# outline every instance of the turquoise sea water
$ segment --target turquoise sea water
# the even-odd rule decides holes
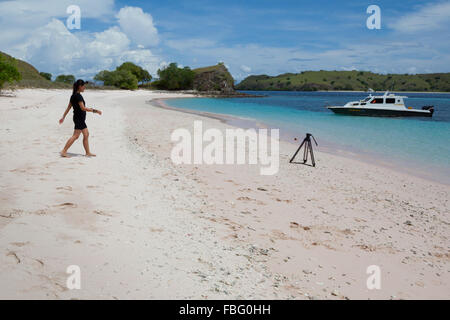
[[[435,112],[432,118],[389,118],[367,117],[336,115],[327,109],[324,105],[342,105],[349,101],[359,100],[368,95],[364,93],[318,92],[247,92],[267,95],[263,98],[233,98],[227,99],[205,98],[176,99],[165,101],[168,105],[179,108],[227,115],[254,120],[271,128],[279,128],[281,136],[288,138],[297,137],[302,139],[306,132],[312,132],[319,144],[319,148],[328,151],[349,151],[367,158],[378,159],[395,167],[418,173],[422,176],[428,176],[445,183],[450,183],[450,94],[400,93],[409,97],[405,101],[406,105],[416,108],[420,108],[425,105],[435,105]]]

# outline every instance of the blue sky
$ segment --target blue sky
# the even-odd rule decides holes
[[[268,1],[264,0],[230,1],[142,1],[106,0],[86,1],[44,0],[38,1],[22,0],[18,1],[0,1],[0,27],[10,32],[0,34],[1,50],[28,61],[42,71],[48,71],[54,74],[69,73],[89,78],[102,69],[110,69],[127,60],[141,64],[153,74],[167,63],[176,62],[183,66],[199,67],[223,61],[229,68],[235,78],[239,80],[250,74],[275,74],[308,70],[367,70],[383,73],[409,73],[450,72],[450,1],[299,1]],[[66,25],[67,14],[65,9],[71,4],[80,5],[82,29],[78,30],[67,30]],[[367,6],[375,4],[381,8],[381,30],[369,30],[366,26],[366,21],[370,14],[366,13]]]

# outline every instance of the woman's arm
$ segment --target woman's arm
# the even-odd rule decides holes
[[[79,105],[81,109],[82,110],[88,112],[98,113],[100,115],[103,113],[99,110],[93,109],[94,108],[89,108],[85,107],[84,103],[81,101],[80,103],[79,101]]]
[[[63,116],[59,121],[60,125],[61,124],[63,123],[66,116],[70,110],[72,106],[70,102],[69,103],[65,111]]]

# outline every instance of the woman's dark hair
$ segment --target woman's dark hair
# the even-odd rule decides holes
[[[77,93],[77,92],[81,86],[82,86],[88,83],[81,79],[78,79],[73,85],[73,94]]]

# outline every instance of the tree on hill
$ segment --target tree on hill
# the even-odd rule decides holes
[[[22,77],[20,73],[17,68],[16,64],[15,59],[8,59],[2,58],[0,55],[0,90],[2,89],[5,82],[11,83],[15,81],[20,81]]]
[[[44,78],[50,81],[51,81],[52,75],[49,73],[43,72],[38,73]]]
[[[131,71],[123,69],[119,70],[116,69],[115,71],[110,71],[104,70],[98,73],[93,79],[97,81],[101,81],[107,86],[114,86],[123,89],[134,90],[138,88],[138,81],[135,75]]]
[[[194,80],[195,74],[189,67],[179,68],[177,63],[171,63],[170,65],[162,69],[158,69],[159,82],[158,80],[157,86],[158,88],[168,90],[185,90],[192,89]]]
[[[94,76],[94,80],[98,81],[102,81],[104,84],[105,85],[112,85],[105,82],[111,83],[112,81],[112,77],[111,73],[113,72],[106,70],[102,70],[104,71],[101,71]]]
[[[75,81],[75,77],[72,75],[58,75],[55,80],[55,82],[60,82],[69,84],[73,84]]]
[[[131,62],[125,62],[113,71],[104,70],[98,73],[93,79],[97,81],[102,81],[104,85],[109,86],[114,86],[123,89],[134,90],[138,88],[138,83],[145,83],[151,81],[152,77],[147,70],[143,69],[142,67],[138,66]]]
[[[116,68],[116,72],[121,70],[126,71],[130,71],[136,78],[139,83],[144,83],[149,82],[152,80],[152,76],[150,75],[148,71],[139,66],[138,66],[131,62],[126,62]]]

